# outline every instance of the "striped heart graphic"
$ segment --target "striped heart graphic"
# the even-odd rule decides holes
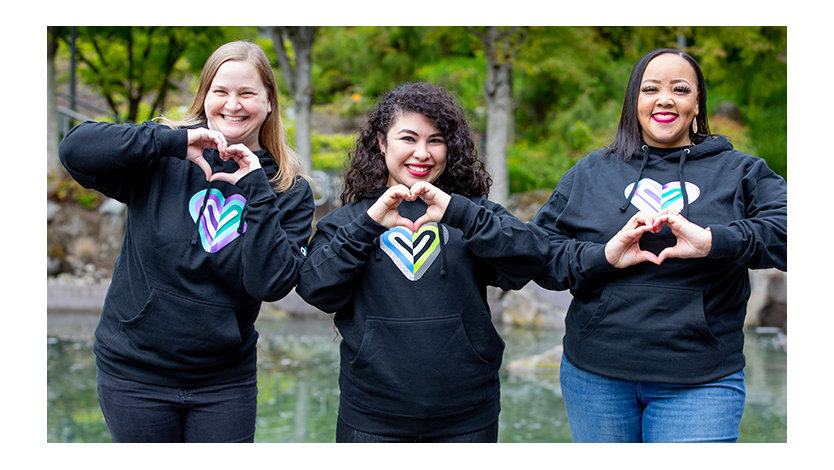
[[[199,222],[199,233],[203,248],[206,252],[215,253],[239,236],[238,229],[246,200],[242,195],[236,194],[227,198],[217,189],[211,188],[208,194],[208,200]],[[206,190],[202,190],[193,195],[189,202],[189,210],[192,220],[196,222],[206,196]],[[244,222],[243,231],[245,232],[246,226]]]
[[[641,211],[651,214],[655,214],[667,208],[672,208],[678,211],[683,210],[683,194],[679,181],[675,181],[664,184],[661,184],[650,178],[643,178],[638,183],[637,189],[630,202]],[[690,204],[700,197],[700,188],[692,183],[686,181],[685,185],[687,197]],[[623,192],[627,199],[631,194],[634,183],[627,186]]]
[[[380,236],[380,245],[382,249],[409,280],[415,281],[420,279],[439,254],[440,248],[439,226],[435,223],[424,224],[416,233],[404,227],[398,226],[390,229]]]

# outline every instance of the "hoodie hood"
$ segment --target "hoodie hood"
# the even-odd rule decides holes
[[[647,165],[652,158],[669,163],[678,163],[678,180],[681,190],[681,197],[683,201],[682,216],[687,217],[689,209],[689,197],[684,172],[685,162],[704,158],[734,149],[732,145],[724,136],[710,136],[701,143],[676,150],[660,155],[652,152],[653,148],[644,143],[641,146],[640,165],[629,195],[624,203],[620,208],[620,212],[625,212],[631,203],[640,183]]]

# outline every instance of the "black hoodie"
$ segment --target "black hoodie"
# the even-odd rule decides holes
[[[787,268],[787,201],[785,181],[766,166],[764,160],[737,152],[724,137],[710,137],[698,145],[669,152],[652,151],[648,147],[627,162],[613,154],[606,156],[600,150],[585,157],[563,176],[548,202],[541,209],[533,221],[550,233],[551,250],[547,266],[535,281],[543,287],[557,290],[570,289],[574,297],[567,314],[563,353],[575,366],[597,374],[623,380],[688,384],[705,383],[738,371],[744,367],[742,330],[750,291],[748,268]],[[652,215],[664,207],[674,207],[691,222],[712,231],[712,249],[705,259],[669,259],[659,266],[646,262],[620,270],[607,263],[603,247],[639,209]],[[640,246],[656,254],[677,241],[667,226],[659,234],[644,233]]]
[[[507,289],[520,289],[541,269],[547,254],[547,236],[541,229],[518,220],[502,207],[484,197],[469,199],[453,194],[442,221],[422,226],[415,235],[401,226],[387,230],[366,213],[384,189],[357,202],[338,209],[319,221],[296,291],[311,304],[326,312],[336,312],[335,323],[341,334],[340,418],[356,429],[375,434],[418,436],[450,435],[475,431],[496,422],[499,412],[499,376],[504,344],[492,323],[486,295],[487,284]],[[399,204],[399,213],[413,221],[425,212],[427,205],[420,199]]]
[[[234,185],[224,182],[207,182],[202,170],[186,158],[187,130],[150,123],[139,125],[85,122],[70,131],[60,144],[60,158],[72,177],[85,187],[92,188],[128,205],[124,240],[95,335],[94,349],[99,369],[113,376],[165,386],[192,386],[227,383],[253,376],[256,372],[256,344],[258,335],[253,326],[262,301],[279,300],[294,287],[303,261],[314,209],[312,193],[306,181],[300,178],[290,190],[276,194],[268,180],[278,169],[267,151],[256,151],[263,169],[250,172]],[[238,166],[233,160],[223,162],[215,149],[207,149],[203,156],[215,172],[234,172]]]

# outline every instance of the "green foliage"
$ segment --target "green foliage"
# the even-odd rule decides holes
[[[322,169],[343,170],[345,167],[345,160],[349,151],[355,146],[355,142],[356,136],[349,134],[321,134],[314,132],[312,134],[312,167],[315,169]]]
[[[178,90],[177,83],[188,74],[198,75],[206,59],[215,48],[231,39],[253,36],[257,29],[251,27],[244,28],[151,26],[77,26],[76,44],[78,64],[77,74],[81,82],[100,94],[107,103],[113,120],[139,122],[158,116],[162,110],[171,105],[165,100],[174,99]],[[65,45],[58,53],[68,58],[71,31],[69,27],[61,27],[59,33]]]
[[[68,176],[58,179],[48,174],[48,183],[51,187],[51,191],[48,195],[49,198],[59,201],[73,201],[86,209],[95,209],[100,205],[102,197],[97,191],[85,188]]]
[[[518,142],[509,147],[507,160],[510,183],[510,193],[516,193],[548,188],[554,188],[563,174],[574,164],[575,160],[567,157],[565,153],[553,152],[542,144],[530,144],[526,142]]]
[[[741,112],[740,124],[710,114],[714,132],[726,133],[738,150],[765,158],[772,169],[786,177],[787,147],[787,33],[785,27],[675,27],[604,26],[598,27],[530,27],[514,64],[515,125],[508,159],[511,191],[552,187],[576,159],[613,141],[628,77],[635,62],[645,53],[657,47],[684,47],[702,66],[708,86],[708,112],[712,113],[725,101],[733,103]],[[466,27],[336,26],[319,28],[313,50],[314,105],[318,112],[353,120],[364,115],[379,95],[404,82],[419,80],[431,81],[452,90],[468,113],[473,130],[481,136],[486,123],[484,89],[486,63],[482,42]],[[79,50],[88,56],[95,40],[103,49],[101,62],[110,65],[95,72],[87,65],[81,80],[112,100],[122,119],[128,116],[128,76],[143,83],[146,91],[165,69],[159,62],[169,44],[185,45],[170,73],[181,83],[189,76],[192,86],[206,57],[221,43],[233,39],[250,39],[260,44],[277,67],[270,37],[256,27],[203,28],[199,27],[79,27]],[[344,156],[354,142],[347,135],[326,136],[313,130],[314,168],[341,168]],[[135,108],[139,121],[160,113],[153,101],[158,94],[148,91]],[[127,66],[128,50],[139,51],[146,45],[152,46],[146,61]],[[286,93],[281,72],[275,71],[281,93]],[[170,98],[164,108],[171,110],[183,105]]]

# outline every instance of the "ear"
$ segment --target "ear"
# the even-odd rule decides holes
[[[377,133],[378,144],[382,154],[384,156],[387,150],[386,145],[386,141],[385,136],[378,132]]]

